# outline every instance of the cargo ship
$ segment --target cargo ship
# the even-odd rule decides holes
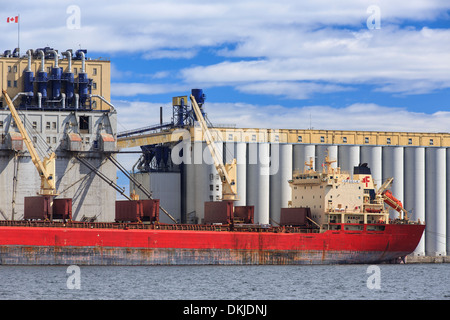
[[[203,224],[158,224],[159,210],[159,200],[136,200],[116,203],[116,222],[106,223],[94,223],[70,221],[70,206],[66,206],[53,216],[64,219],[60,221],[0,221],[0,264],[5,265],[209,265],[251,265],[334,264],[368,264],[404,261],[404,257],[413,252],[420,240],[425,228],[425,223],[411,221],[399,201],[387,189],[390,179],[377,190],[374,186],[370,170],[366,164],[355,167],[353,176],[330,166],[327,162],[322,173],[309,169],[302,173],[294,172],[290,183],[292,190],[292,201],[289,207],[281,209],[280,226],[253,224],[254,210],[253,206],[234,206],[231,200],[205,203],[205,220]],[[399,219],[390,219],[388,207],[399,211]]]
[[[292,193],[292,199],[280,213],[280,220],[271,225],[255,223],[255,208],[251,206],[236,206],[236,160],[223,164],[214,145],[214,140],[195,98],[191,95],[192,106],[197,120],[201,127],[217,171],[222,181],[222,201],[205,202],[204,219],[201,224],[159,223],[160,210],[169,215],[161,206],[158,199],[138,199],[135,195],[124,201],[115,201],[115,222],[90,222],[72,221],[72,203],[70,198],[58,198],[55,182],[55,158],[52,154],[41,162],[15,108],[4,89],[5,99],[41,179],[41,190],[38,196],[25,198],[24,219],[19,221],[6,220],[0,221],[0,265],[195,265],[216,264],[259,265],[379,263],[404,261],[404,257],[413,252],[420,240],[425,228],[424,222],[410,220],[400,201],[388,190],[393,178],[389,179],[378,188],[374,184],[370,169],[367,164],[359,164],[352,173],[342,171],[327,156],[321,172],[313,170],[313,160],[305,164],[305,170],[293,173],[289,183]],[[389,208],[398,212],[398,218],[390,219]]]

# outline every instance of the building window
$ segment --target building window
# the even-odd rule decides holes
[[[9,79],[7,82],[7,87],[11,87],[11,82]]]
[[[97,89],[97,85],[96,82],[93,82],[92,85],[92,89],[95,90]]]
[[[434,145],[434,143],[433,139],[430,139],[429,143],[430,145]]]
[[[50,130],[51,126],[50,122],[46,122],[46,129],[49,130]]]
[[[93,68],[93,75],[97,75],[97,68]]]
[[[210,191],[214,191],[214,185],[210,185]]]
[[[390,145],[391,143],[391,138],[387,138],[387,144]]]
[[[324,136],[321,136],[320,139],[321,144],[322,143],[325,142]]]
[[[233,134],[229,134],[228,139],[229,140],[233,140]]]
[[[17,73],[17,66],[14,66],[13,68],[13,72],[16,73]]]
[[[298,142],[302,142],[302,136],[298,136]]]
[[[47,144],[50,144],[51,142],[50,137],[46,137]]]
[[[37,128],[37,123],[38,122],[34,121],[32,123],[32,127],[35,131]]]
[[[8,72],[11,73],[12,71],[12,67],[10,66],[8,66]]]
[[[74,74],[77,75],[78,73],[78,71],[76,67],[74,69]]]
[[[13,82],[15,88],[17,88],[17,82],[15,79]]]
[[[53,144],[56,144],[57,143],[57,139],[58,138],[54,137],[53,137],[52,141],[53,139]]]
[[[343,137],[342,140],[343,138],[343,143],[347,143],[347,137]]]
[[[256,135],[252,135],[252,141],[256,141]]]
[[[89,133],[89,116],[80,116],[79,119],[79,125],[80,133]]]
[[[369,143],[369,137],[365,137],[365,142],[366,144]]]
[[[57,126],[56,128],[56,122],[52,122],[52,129],[55,130],[56,130]]]
[[[411,145],[412,145],[412,138],[409,138],[408,140],[408,144]]]

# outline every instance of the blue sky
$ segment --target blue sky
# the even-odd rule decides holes
[[[422,0],[400,1],[375,0],[309,1],[287,0],[276,1],[258,0],[201,1],[197,0],[111,1],[19,1],[2,4],[4,23],[0,24],[2,50],[15,48],[17,41],[16,26],[5,23],[8,16],[21,14],[21,51],[48,45],[59,50],[87,48],[89,58],[110,57],[112,69],[112,102],[118,110],[118,131],[127,130],[157,123],[159,119],[159,106],[164,106],[164,120],[171,120],[170,102],[173,96],[188,94],[191,88],[203,88],[207,96],[207,112],[212,123],[235,124],[240,127],[302,128],[329,129],[449,132],[450,118],[450,2],[446,0]],[[368,22],[377,28],[369,28]],[[129,164],[133,161],[122,158]]]

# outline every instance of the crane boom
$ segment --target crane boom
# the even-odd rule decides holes
[[[19,116],[19,115],[7,93],[7,91],[3,89],[3,95],[8,106],[12,116],[20,132],[31,157],[31,159],[37,170],[41,179],[41,186],[40,195],[57,195],[56,191],[55,178],[55,162],[56,156],[54,152],[53,152],[42,161],[39,156]]]
[[[219,151],[214,143],[214,139],[211,133],[200,109],[193,95],[190,96],[192,106],[198,121],[200,123],[204,137],[212,157],[216,169],[218,173],[221,178],[222,184],[222,200],[229,200],[233,201],[238,200],[237,196],[236,183],[236,159],[233,159],[231,163],[223,164],[223,162],[219,155],[220,155]]]

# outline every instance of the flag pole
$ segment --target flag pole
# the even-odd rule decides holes
[[[18,52],[20,58],[20,14],[18,14]]]

